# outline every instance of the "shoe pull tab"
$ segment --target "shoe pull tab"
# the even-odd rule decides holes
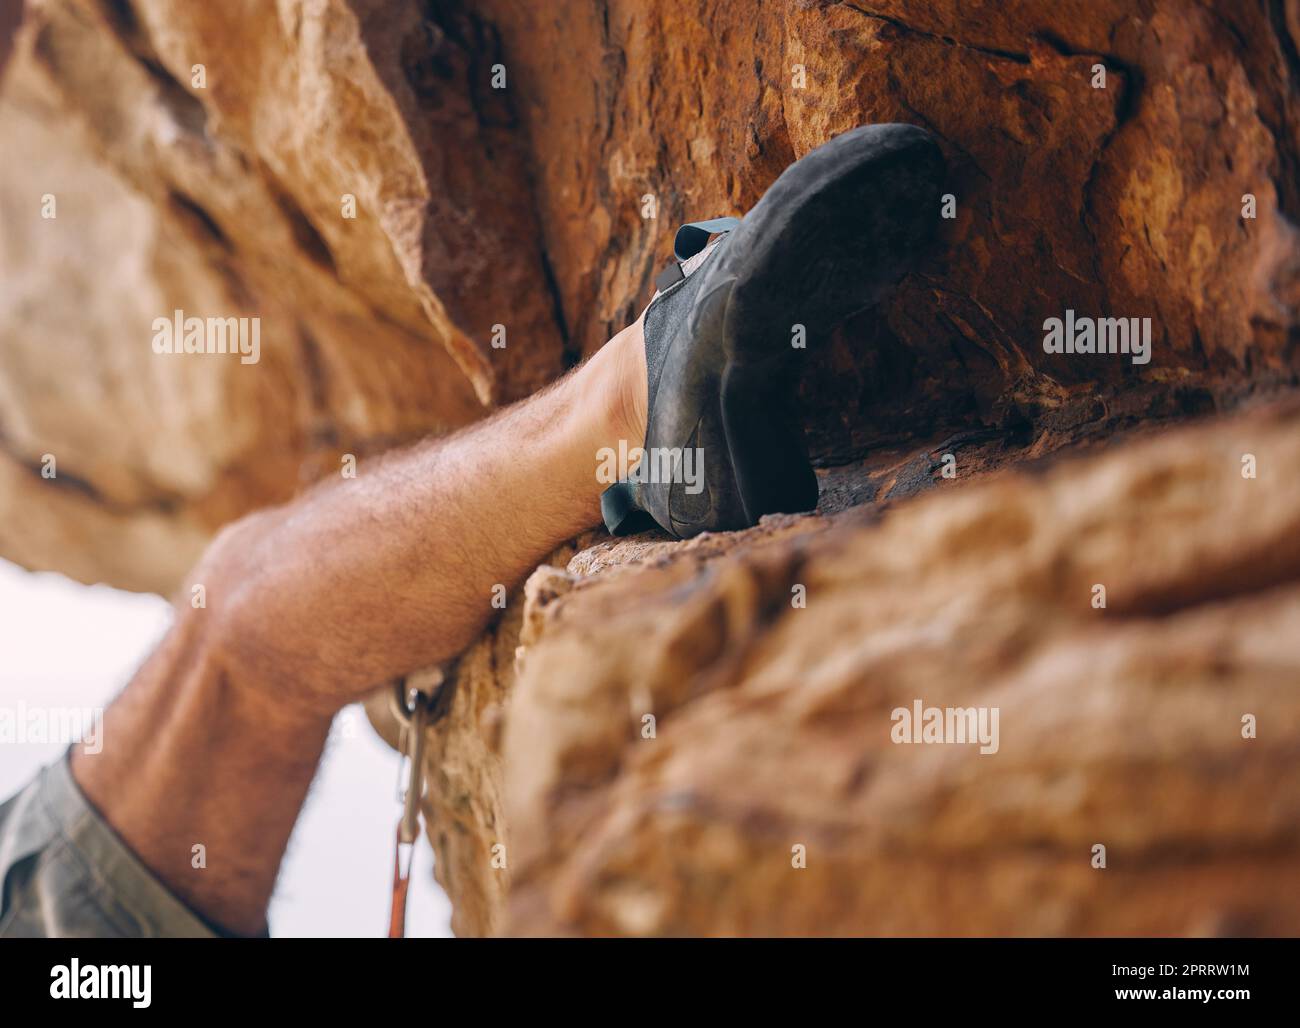
[[[682,264],[698,254],[707,246],[713,234],[725,234],[735,229],[740,223],[740,219],[733,217],[722,217],[714,219],[683,224],[679,227],[674,240],[674,259],[659,274],[655,280],[656,291],[663,293],[686,277]]]
[[[703,221],[685,223],[679,227],[674,240],[674,255],[679,262],[684,262],[704,249],[712,235],[730,232],[740,225],[740,219],[733,217],[721,217]]]

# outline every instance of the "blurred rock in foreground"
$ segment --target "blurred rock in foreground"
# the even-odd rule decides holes
[[[1004,474],[964,486],[948,483],[883,514],[769,519],[752,531],[671,544],[646,537],[594,544],[534,573],[515,611],[465,655],[450,716],[435,728],[428,756],[430,833],[459,934],[1295,934],[1300,928],[1300,689],[1300,406],[1294,402],[1060,463],[1042,474]],[[893,711],[923,706],[997,710],[996,744],[895,744]],[[1257,478],[1242,477],[1245,454],[1256,458]]]

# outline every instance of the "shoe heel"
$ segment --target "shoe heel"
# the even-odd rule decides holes
[[[724,429],[738,491],[750,525],[755,524],[765,514],[806,512],[816,508],[819,494],[817,480],[808,456],[802,433],[783,410],[786,396],[772,387],[775,381],[783,389],[789,384],[780,369],[730,364],[724,372],[720,397]]]
[[[658,526],[651,515],[644,511],[640,505],[636,485],[625,480],[608,487],[601,495],[601,512],[607,530],[614,536],[625,536],[645,531]]]

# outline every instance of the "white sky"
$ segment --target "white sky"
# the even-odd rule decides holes
[[[377,737],[358,706],[341,713],[307,804],[295,830],[269,916],[273,936],[380,937],[386,932],[390,906],[394,831],[400,812],[397,801],[397,755]],[[170,606],[158,596],[127,593],[101,585],[86,587],[57,574],[33,574],[0,560],[0,706],[105,707],[165,632],[171,620]],[[422,836],[415,856],[407,919],[408,936],[449,936],[450,903],[432,879],[432,851]],[[0,743],[0,802],[23,786],[41,766],[59,758],[63,744]]]

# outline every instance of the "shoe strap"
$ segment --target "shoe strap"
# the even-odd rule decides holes
[[[679,262],[684,262],[704,249],[711,235],[733,231],[740,223],[740,219],[733,217],[722,217],[714,219],[683,224],[677,231],[674,242],[674,255]]]

